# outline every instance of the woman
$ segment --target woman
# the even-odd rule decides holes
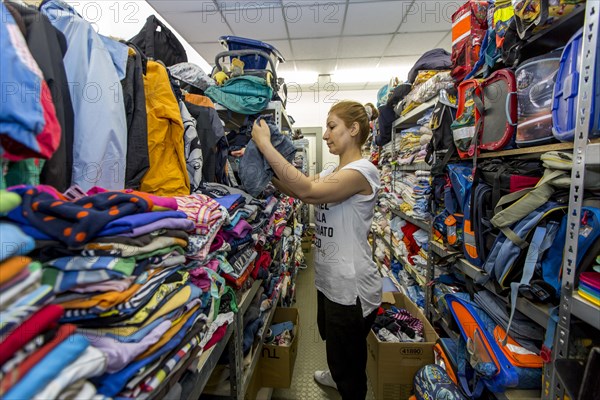
[[[380,182],[377,167],[361,157],[361,148],[369,134],[369,122],[366,110],[359,102],[343,101],[334,105],[329,112],[326,131],[323,137],[331,153],[340,156],[338,167],[325,170],[315,177],[306,177],[280,155],[270,142],[270,132],[265,122],[255,124],[252,132],[253,140],[275,172],[274,185],[282,192],[310,204],[314,204],[316,221],[315,281],[318,292],[318,326],[321,337],[326,341],[326,351],[329,370],[315,372],[315,380],[321,384],[337,388],[344,400],[355,399],[364,400],[367,392],[366,364],[367,358],[366,337],[374,321],[381,299],[382,286],[367,238],[372,220]]]

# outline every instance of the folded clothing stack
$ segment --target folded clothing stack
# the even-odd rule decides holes
[[[600,273],[595,271],[589,272],[584,272],[580,274],[579,281],[579,285],[578,294],[582,297],[596,306],[600,306]]]
[[[380,309],[375,321],[372,329],[381,341],[390,342],[424,342],[424,327],[422,321],[415,317],[408,311],[404,309],[399,309],[394,306],[387,310]]]
[[[54,296],[51,286],[42,284],[42,269],[40,263],[32,261],[27,255],[35,246],[34,239],[27,235],[17,225],[0,220],[0,282],[2,294],[0,300],[0,397],[8,399],[39,399],[56,398],[69,393],[79,398],[92,398],[96,393],[96,388],[87,380],[104,372],[107,360],[105,355],[99,350],[91,345],[87,338],[75,332],[76,328],[72,325],[59,325],[59,320],[63,315],[64,310],[59,306],[50,304]],[[22,198],[16,193],[1,191],[0,196],[0,208],[3,215],[21,207]]]

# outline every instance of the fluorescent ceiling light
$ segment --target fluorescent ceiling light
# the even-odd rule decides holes
[[[343,84],[344,83],[387,83],[392,77],[397,77],[401,80],[405,80],[412,66],[405,65],[399,65],[394,67],[362,68],[339,70],[331,72],[331,82]]]
[[[318,72],[314,71],[278,71],[277,75],[285,79],[288,86],[294,83],[299,85],[312,84],[318,82]]]

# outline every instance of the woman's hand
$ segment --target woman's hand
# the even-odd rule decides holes
[[[264,120],[260,119],[260,120],[255,121],[252,131],[252,138],[256,144],[261,153],[265,147],[271,144],[270,137],[271,133],[269,128],[267,124]]]
[[[238,158],[244,157],[243,156],[245,152],[245,148],[242,148],[242,149],[234,151],[233,151],[229,154],[233,157]]]

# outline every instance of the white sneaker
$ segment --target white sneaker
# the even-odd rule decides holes
[[[331,375],[330,371],[328,370],[324,370],[326,371],[315,371],[314,376],[315,381],[320,384],[326,386],[334,388],[337,390],[337,386]]]

